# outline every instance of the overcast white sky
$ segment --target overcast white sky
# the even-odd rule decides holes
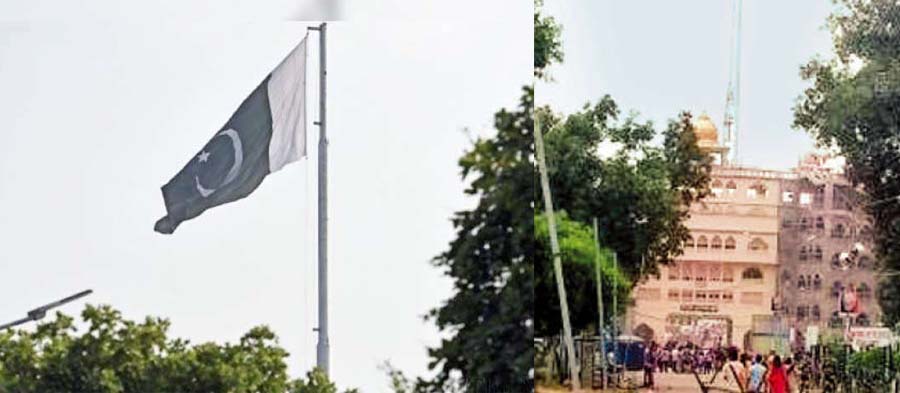
[[[578,110],[587,102],[594,103],[606,93],[615,99],[623,113],[638,112],[640,120],[652,120],[659,131],[682,110],[691,110],[696,116],[706,111],[721,131],[731,52],[732,0],[659,1],[655,0],[614,1],[610,0],[545,0],[544,12],[554,16],[563,26],[562,37],[565,61],[549,70],[557,81],[538,85],[536,101],[540,105],[550,103],[555,110],[568,113]],[[830,33],[823,28],[827,16],[832,10],[832,2],[816,0],[792,1],[768,0],[743,1],[741,72],[741,98],[738,159],[743,164],[774,169],[787,169],[795,166],[800,156],[814,147],[807,133],[791,129],[795,99],[807,85],[799,76],[799,66],[818,53],[829,57],[831,50]]]
[[[85,288],[95,289],[88,302],[112,304],[131,319],[151,315],[170,317],[173,335],[199,341],[234,341],[256,324],[270,324],[291,354],[289,371],[295,377],[315,365],[316,284],[315,269],[315,161],[299,161],[272,175],[249,198],[213,209],[180,227],[172,237],[152,232],[153,223],[165,213],[160,188],[207,142],[243,100],[305,33],[307,24],[284,20],[297,12],[295,2],[187,1],[135,2],[126,6],[115,0],[71,1],[0,2],[0,162],[0,321],[16,319],[32,307]],[[450,295],[450,282],[428,263],[453,237],[449,215],[473,203],[463,196],[456,161],[469,143],[464,127],[476,135],[490,133],[493,112],[516,104],[522,85],[531,82],[532,44],[532,2],[463,0],[451,2],[407,1],[354,2],[345,7],[344,21],[329,25],[330,244],[332,376],[341,387],[361,387],[367,392],[387,391],[387,378],[375,367],[385,359],[413,375],[426,373],[426,346],[438,343],[437,330],[421,316]],[[317,118],[317,36],[312,33],[309,118]],[[315,157],[317,128],[310,126],[310,157]],[[68,314],[78,314],[83,304],[64,307]]]

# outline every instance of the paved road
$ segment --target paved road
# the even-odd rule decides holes
[[[692,374],[656,373],[656,382],[657,388],[652,390],[648,389],[640,389],[641,393],[657,392],[678,393],[692,393],[701,392]]]
[[[639,393],[699,393],[700,390],[692,374],[679,374],[668,373],[664,374],[656,374],[657,389],[640,389]],[[539,387],[536,393],[571,393],[571,391],[565,388],[560,388],[552,389]],[[582,393],[600,393],[601,391],[586,389]],[[608,389],[602,393],[610,393],[617,392],[613,389]],[[818,390],[813,390],[814,393],[821,392]]]
[[[639,393],[699,393],[700,390],[692,374],[682,374],[667,373],[663,374],[656,374],[657,389],[640,389]],[[552,389],[539,387],[537,393],[571,393],[568,389],[562,388]],[[599,393],[600,391],[585,389],[582,393]],[[609,392],[616,392],[615,388],[604,391],[604,393]]]

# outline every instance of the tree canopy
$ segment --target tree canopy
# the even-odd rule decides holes
[[[534,75],[539,78],[546,77],[545,70],[548,66],[555,62],[562,62],[563,56],[562,45],[560,39],[561,27],[552,16],[546,16],[541,13],[542,0],[536,0],[534,10]]]
[[[794,111],[794,126],[811,134],[820,146],[837,149],[846,159],[849,179],[863,189],[866,199],[862,205],[874,220],[876,250],[883,268],[895,271],[900,267],[900,162],[900,60],[900,5],[890,0],[839,0],[837,10],[828,18],[834,43],[834,59],[827,60],[816,57],[801,67],[801,76],[812,84],[800,96]],[[879,299],[887,321],[892,324],[900,321],[900,281],[886,280],[880,284]]]
[[[617,288],[617,302],[621,311],[627,304],[631,283],[620,270],[615,268],[610,250],[596,248],[592,228],[585,224],[569,219],[565,212],[558,212],[556,219],[565,284],[573,326],[577,328],[597,327],[598,313],[596,278],[596,264],[599,258],[604,300],[606,325],[610,320],[613,288]],[[549,231],[546,214],[535,215],[535,233],[538,243],[535,254],[535,334],[541,338],[558,334],[561,329],[560,308],[554,274],[549,253]]]
[[[682,252],[682,244],[689,233],[683,222],[688,216],[688,206],[708,194],[711,165],[711,158],[697,147],[690,114],[685,112],[670,122],[662,135],[662,146],[653,142],[656,132],[650,122],[638,123],[633,116],[618,123],[619,111],[612,97],[606,96],[593,106],[587,105],[579,112],[562,117],[553,114],[546,108],[539,113],[547,127],[547,158],[555,208],[566,211],[572,220],[588,223],[597,217],[601,244],[615,251],[622,267],[633,283],[658,271],[658,265],[669,263]]]
[[[616,253],[620,271],[603,262],[604,303],[611,317],[611,282],[618,282],[620,302],[628,303],[627,292],[633,285],[649,275],[658,274],[658,265],[669,263],[682,252],[682,245],[690,233],[683,223],[689,216],[688,206],[709,194],[711,158],[697,147],[690,113],[682,113],[659,134],[650,122],[639,122],[634,114],[620,121],[620,111],[613,98],[607,95],[592,105],[587,103],[580,111],[566,115],[554,113],[550,107],[539,108],[536,112],[545,136],[547,163],[554,206],[557,211],[566,212],[560,216],[560,241],[570,250],[563,250],[563,270],[573,328],[579,331],[597,323],[596,285],[593,268],[596,247],[588,236],[592,231],[588,225],[597,218],[601,248]],[[556,334],[560,329],[559,305],[548,247],[542,233],[537,233],[539,240],[535,254],[536,329],[539,335]],[[546,77],[546,66],[564,59],[560,36],[562,28],[552,17],[542,15],[538,1],[535,10],[535,76]],[[543,211],[543,199],[535,198],[535,211]],[[544,219],[539,214],[535,219],[539,223]]]
[[[168,338],[169,321],[161,318],[148,317],[142,322],[125,320],[118,311],[108,306],[87,306],[81,315],[85,328],[79,331],[73,318],[57,312],[54,320],[39,324],[34,331],[23,330],[0,332],[0,392],[89,392],[106,393],[129,392],[208,392],[337,393],[337,388],[318,370],[310,371],[306,379],[289,380],[285,360],[289,353],[277,345],[277,336],[265,326],[254,327],[235,344],[204,343],[192,346],[188,340]]]
[[[457,235],[447,250],[433,261],[453,280],[454,294],[445,304],[431,311],[429,317],[442,330],[452,334],[429,352],[432,359],[430,365],[438,374],[428,385],[428,390],[445,392],[460,384],[464,391],[477,392],[500,388],[516,391],[527,389],[534,384],[530,372],[533,367],[534,248],[533,203],[534,190],[533,149],[533,89],[525,88],[518,107],[512,111],[502,109],[493,117],[496,133],[492,136],[478,139],[459,161],[462,175],[469,183],[466,193],[478,199],[477,205],[472,209],[456,212],[452,220]],[[453,373],[460,373],[461,379],[454,378]]]

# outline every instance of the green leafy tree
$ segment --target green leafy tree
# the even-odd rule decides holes
[[[876,252],[883,267],[893,271],[900,269],[900,166],[900,22],[900,5],[893,1],[883,0],[840,0],[836,11],[828,18],[833,37],[835,57],[829,61],[816,57],[801,67],[801,76],[812,84],[803,92],[794,110],[794,126],[811,134],[820,146],[837,149],[846,159],[849,179],[866,192],[862,205],[874,220]],[[880,282],[878,294],[886,321],[890,324],[900,323],[900,281],[891,279]]]
[[[562,45],[560,39],[561,27],[552,16],[541,15],[542,0],[535,0],[534,25],[534,75],[539,78],[546,77],[545,69],[551,64],[555,62],[562,62],[563,57]]]
[[[278,346],[275,334],[265,326],[250,329],[237,344],[204,343],[192,346],[187,340],[168,338],[169,322],[164,319],[147,317],[142,323],[123,319],[120,313],[108,306],[87,306],[81,316],[87,329],[79,334],[71,317],[58,313],[54,320],[39,324],[34,331],[19,330],[0,333],[0,392],[95,392],[102,393],[125,392],[206,392],[337,393],[334,387],[318,369],[309,373],[309,380],[289,381],[284,360],[289,354]]]
[[[427,384],[427,389],[433,391],[449,391],[458,385],[463,391],[476,392],[493,390],[518,391],[529,390],[534,383],[530,373],[533,368],[534,246],[533,198],[534,194],[533,145],[533,89],[525,88],[518,108],[513,111],[501,110],[495,114],[494,125],[496,132],[493,136],[478,139],[459,161],[463,179],[470,181],[466,193],[479,200],[473,209],[456,212],[452,220],[457,235],[446,251],[433,260],[453,281],[454,293],[446,303],[430,312],[429,317],[442,330],[452,335],[430,351],[430,367],[436,371],[436,377]]]
[[[619,111],[613,99],[606,96],[593,106],[586,105],[582,111],[560,118],[544,107],[539,113],[547,127],[547,149],[548,165],[555,208],[566,211],[571,220],[587,223],[597,217],[601,244],[615,251],[621,267],[632,282],[637,282],[648,275],[657,274],[659,264],[668,264],[682,252],[682,244],[690,233],[683,223],[689,216],[688,206],[708,195],[711,165],[711,158],[697,147],[689,113],[683,113],[664,130],[662,147],[652,142],[657,133],[650,123],[638,123],[632,115],[618,123]]]
[[[658,134],[650,122],[641,123],[632,115],[619,122],[620,112],[614,100],[608,94],[593,105],[585,105],[581,111],[565,116],[555,115],[548,106],[538,110],[546,142],[548,171],[555,209],[566,212],[561,225],[563,242],[576,239],[584,240],[586,224],[598,219],[600,244],[616,253],[621,271],[609,271],[603,279],[627,278],[621,287],[624,291],[649,275],[658,274],[658,265],[669,263],[682,252],[682,244],[690,234],[684,223],[689,216],[688,206],[709,194],[711,158],[697,147],[689,112],[669,122],[662,134],[662,146],[653,140]],[[595,323],[597,312],[591,257],[587,256],[594,247],[583,245],[584,249],[565,257],[564,277],[574,329],[583,330]],[[536,326],[539,335],[556,334],[561,328],[558,301],[546,242],[539,242],[536,251]],[[546,66],[564,59],[560,37],[561,27],[552,17],[542,15],[538,1],[535,8],[535,76],[544,78]],[[604,290],[604,304],[611,312],[611,292]],[[543,200],[537,197],[535,209],[543,211]],[[613,268],[604,266],[604,273]],[[619,296],[626,303],[628,296]],[[626,307],[617,307],[622,313]]]
[[[581,328],[593,327],[591,334],[596,331],[598,312],[596,278],[596,264],[599,250],[599,257],[604,297],[606,324],[610,322],[613,287],[617,289],[618,309],[625,309],[631,284],[621,271],[615,269],[609,249],[598,250],[595,244],[592,228],[585,224],[570,220],[565,212],[558,212],[556,218],[561,257],[563,264],[564,279],[573,326]],[[535,334],[540,337],[552,336],[559,333],[561,327],[559,303],[552,261],[548,253],[550,249],[549,230],[546,215],[535,215],[535,233],[538,243],[535,254]]]

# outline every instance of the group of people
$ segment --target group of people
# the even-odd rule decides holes
[[[796,393],[801,391],[802,373],[797,363],[789,356],[783,359],[780,355],[771,352],[765,358],[760,353],[753,356],[746,354],[739,354],[737,348],[728,348],[728,361],[723,367],[722,372],[726,383],[732,386],[739,384],[747,393]]]
[[[651,342],[644,353],[644,386],[655,388],[654,372],[683,372],[710,373],[717,371],[722,377],[717,383],[714,376],[712,383],[737,390],[738,383],[744,391],[750,393],[794,393],[801,392],[801,385],[804,380],[800,367],[792,357],[783,358],[772,351],[765,357],[761,354],[742,353],[735,347],[724,348],[720,347],[704,349],[687,346],[676,346],[668,345],[664,347]]]
[[[661,347],[652,342],[647,352],[652,359],[652,364],[647,365],[656,372],[667,373],[671,372],[678,373],[687,373],[693,370],[699,373],[708,374],[719,368],[725,361],[725,357],[723,352],[714,348],[700,348],[689,345],[674,345],[673,342]]]

